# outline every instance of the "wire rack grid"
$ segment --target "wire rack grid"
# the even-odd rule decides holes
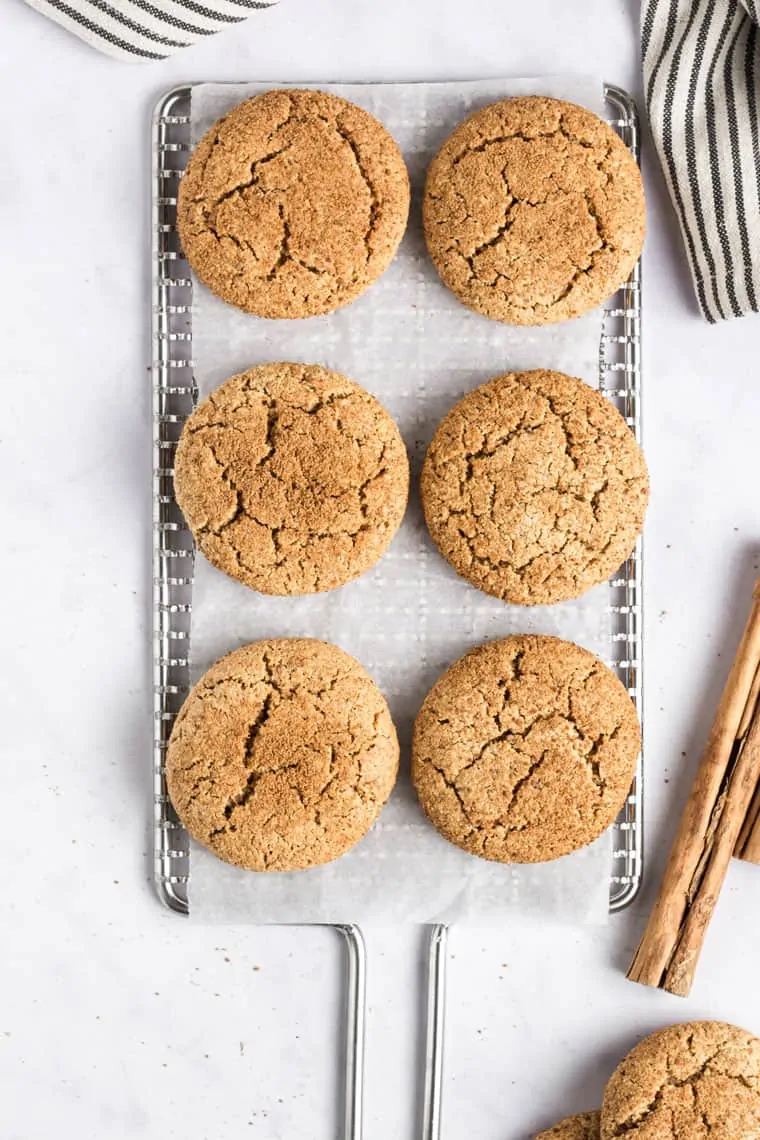
[[[177,187],[190,151],[190,86],[181,86],[161,97],[154,114],[152,133],[152,252],[153,574],[153,718],[154,878],[160,900],[173,911],[188,914],[189,840],[168,798],[163,764],[172,726],[190,686],[189,648],[194,556],[192,539],[173,495],[173,455],[184,421],[193,409],[197,394],[193,378],[192,343],[192,280],[181,250],[176,224]],[[599,355],[599,387],[621,412],[640,442],[641,438],[641,277],[638,265],[629,280],[604,310]],[[608,662],[626,685],[643,723],[642,620],[642,543],[609,584],[613,633]],[[640,755],[633,786],[615,827],[610,886],[610,911],[617,912],[628,906],[638,892],[643,872],[642,798],[643,794],[643,759]],[[605,89],[611,123],[639,161],[639,118],[633,100],[622,89],[608,85]]]

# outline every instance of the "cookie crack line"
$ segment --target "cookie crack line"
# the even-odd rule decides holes
[[[355,140],[337,118],[334,122],[323,116],[319,116],[335,130],[338,135],[348,146],[352,154],[355,165],[369,193],[370,199],[370,208],[368,226],[364,236],[367,264],[372,256],[370,240],[373,235],[380,209],[380,204],[375,186],[364,165],[359,147]]]
[[[615,251],[616,247],[602,236],[598,216],[589,210],[590,215],[595,223],[600,244],[596,248],[589,250],[588,265],[575,264],[573,272],[568,282],[552,297],[547,301],[536,301],[532,305],[523,307],[528,311],[537,312],[554,308],[571,293],[583,275],[588,276],[594,269],[601,254]],[[503,227],[493,240],[488,241],[468,255],[456,250],[464,259],[470,271],[470,281],[477,280],[482,281],[474,262],[476,256],[485,250],[502,242],[503,236],[515,225],[512,219],[509,224]],[[519,206],[533,207],[533,203],[518,199],[513,199],[512,213]],[[496,270],[493,285],[497,280],[510,281],[509,274]],[[515,255],[510,261],[518,260],[519,255]],[[588,194],[584,196],[588,209]]]
[[[281,532],[290,529],[285,524],[275,525],[263,522],[246,507],[243,494],[229,473],[229,466],[222,463],[210,441],[204,441],[220,471],[220,478],[225,481],[236,496],[236,503],[231,516],[215,527],[205,524],[198,526],[197,531],[201,538],[212,535],[218,539],[242,517],[248,518],[270,532],[276,553],[281,553]],[[363,522],[355,529],[342,529],[310,532],[303,544],[306,549],[311,541],[347,537],[355,544],[360,534],[367,532],[374,525],[369,518],[368,488],[389,472],[385,461],[388,443],[382,443],[377,467],[355,489]],[[279,415],[273,400],[268,406],[266,442],[267,451],[258,462],[257,466],[262,466],[274,455],[275,445],[274,434],[279,422]],[[250,573],[258,573],[257,568],[246,565],[239,550],[233,543],[228,543],[239,565]],[[309,415],[315,415],[324,408],[332,405],[338,397],[323,399],[305,412]],[[229,426],[224,425],[201,425],[189,433],[196,434],[206,426]],[[275,560],[275,566],[282,566],[288,555]],[[374,527],[379,530],[385,530],[387,526],[377,522]]]
[[[229,116],[225,116],[217,123],[214,137],[209,148],[208,153],[198,174],[197,179],[198,184],[203,185],[208,165],[215,151],[220,147],[224,150],[224,144],[222,136],[224,125]],[[288,107],[287,116],[281,121],[269,132],[267,141],[271,143],[275,135],[292,121],[295,116],[293,101],[285,91]],[[193,199],[200,202],[205,201],[202,195]]]
[[[327,314],[353,301],[375,282],[389,266],[407,226],[410,193],[408,173],[400,149],[382,123],[364,108],[327,91],[293,89],[286,93],[274,88],[238,105],[204,135],[192,153],[179,185],[177,219],[182,248],[196,276],[219,297],[243,310],[268,319],[293,319]]]
[[[197,407],[183,429],[175,461],[175,492],[199,549],[214,566],[258,592],[281,596],[311,594],[338,587],[370,569],[384,554],[403,518],[408,496],[410,462],[396,423],[370,393],[342,376],[315,365],[282,362],[262,365],[229,379]]]
[[[260,183],[260,168],[293,149],[294,144],[290,141],[250,163],[250,178],[212,199],[202,194],[195,196],[193,200],[202,206],[205,225],[217,240],[229,239],[240,248],[248,250],[256,260],[260,260],[253,246],[248,242],[229,232],[219,231],[216,227],[216,218],[212,222],[211,215],[226,201]],[[319,119],[327,124],[346,144],[351,152],[354,164],[368,190],[370,203],[368,227],[364,235],[367,263],[372,255],[371,243],[380,209],[380,203],[375,186],[363,163],[360,148],[351,134],[337,119],[333,121],[320,114]],[[297,264],[312,274],[320,275],[323,271],[294,254],[291,248],[291,230],[281,201],[278,205],[278,212],[283,225],[283,233],[278,257],[265,279],[271,282],[283,266],[290,262]],[[292,115],[272,133],[277,133],[292,119]]]
[[[194,837],[224,860],[251,870],[293,870],[330,861],[346,851],[371,828],[395,781],[398,765],[398,742],[385,700],[361,665],[336,647],[310,638],[266,640],[241,647],[216,663],[195,686],[175,724],[167,754],[167,787],[179,814]]]
[[[480,763],[488,749],[501,742],[507,742],[522,755],[527,755],[516,747],[517,742],[524,742],[536,726],[560,720],[572,729],[578,742],[589,742],[588,750],[573,749],[574,757],[584,764],[600,794],[606,792],[607,782],[601,774],[600,761],[596,759],[602,746],[617,737],[621,725],[616,725],[611,733],[601,733],[593,739],[581,729],[573,712],[562,713],[559,709],[548,714],[537,714],[521,729],[514,728],[503,730],[480,745],[475,756],[459,769],[453,777],[448,775],[442,767],[429,757],[424,759],[442,778],[445,784],[456,794],[466,818],[471,825],[482,829],[486,826],[474,824],[464,804],[458,784],[462,775]],[[508,812],[512,810],[519,792],[531,781],[536,772],[552,753],[552,747],[543,749],[539,757],[529,759],[529,770],[518,779],[511,790],[507,807]],[[589,681],[596,671],[596,666],[574,686],[572,680],[568,685],[566,695],[568,707],[572,704],[573,688],[587,688]],[[507,696],[502,711],[494,716],[497,724],[509,701]],[[449,718],[438,718],[438,724],[451,724]]]
[[[675,1078],[668,1069],[669,1079],[659,1087],[654,1096],[644,1108],[632,1114],[624,1121],[617,1125],[609,1135],[612,1140],[631,1133],[642,1125],[657,1111],[669,1090],[690,1087],[695,1092],[699,1082],[715,1059],[720,1055],[728,1042],[723,1041],[694,1072],[683,1078]],[[721,1073],[726,1079],[735,1080],[746,1087],[753,1088],[742,1074]]]
[[[586,576],[614,550],[621,562],[626,555],[621,545],[645,504],[646,472],[638,463],[630,466],[629,430],[623,422],[594,425],[588,415],[584,416],[584,431],[588,427],[588,438],[578,439],[573,423],[579,412],[575,406],[564,407],[556,393],[537,392],[508,373],[490,383],[511,379],[528,393],[538,396],[547,407],[525,410],[517,424],[505,431],[498,428],[498,409],[493,425],[487,384],[482,391],[489,405],[478,413],[464,412],[467,397],[445,419],[460,436],[461,452],[448,445],[439,458],[434,437],[424,465],[430,475],[423,496],[426,518],[433,538],[445,556],[457,566],[458,557],[499,577],[507,569],[514,573],[529,597],[566,569],[555,563],[571,544],[578,552],[573,556],[572,577]],[[537,488],[521,489],[514,500],[527,510],[529,502],[540,496],[556,495],[556,508],[548,510],[553,500],[546,500],[539,533],[532,538],[495,517],[497,481],[486,469],[479,473],[476,464],[506,453],[510,470],[514,461],[507,451],[516,442],[556,425],[562,435],[562,454],[553,442],[558,458],[563,454],[573,470],[549,463]],[[603,507],[613,505],[612,492],[632,507],[631,526],[604,517]],[[478,522],[487,516],[500,537],[497,548],[485,550]],[[488,426],[480,425],[483,441],[478,449],[467,449],[464,443],[467,428],[472,428],[479,414]],[[458,500],[454,506],[444,490],[455,477],[459,486]],[[591,512],[578,518],[564,505],[573,499]],[[591,448],[599,458],[593,470],[580,464]],[[533,566],[543,560],[548,563],[542,578],[533,581]],[[597,529],[604,526],[604,541]],[[464,475],[456,468],[464,463]]]
[[[586,571],[603,556],[621,534],[620,528],[613,528],[607,541],[599,548],[590,544],[581,533],[574,530],[562,530],[556,527],[551,528],[564,536],[562,543],[553,549],[543,549],[522,563],[516,563],[513,558],[496,559],[476,551],[475,546],[478,540],[478,534],[469,534],[458,525],[457,532],[468,547],[472,561],[488,568],[496,573],[507,567],[511,568],[518,577],[524,577],[527,571],[530,571],[535,563],[547,557],[562,555],[571,542],[578,542],[584,549],[588,557],[575,570]],[[544,576],[533,583],[531,592],[535,592],[536,587],[542,585],[556,573],[556,568],[550,566]],[[471,513],[465,510],[450,510],[448,514],[454,516]],[[545,488],[535,494],[541,494],[553,488]],[[591,506],[594,511],[593,503],[584,499]]]
[[[297,264],[312,274],[320,275],[322,271],[315,266],[308,263],[303,259],[296,256],[291,249],[291,232],[290,225],[286,216],[283,204],[278,203],[278,212],[282,225],[282,235],[277,259],[266,276],[266,280],[273,281],[281,270],[289,263]]]
[[[432,162],[425,188],[424,215],[426,244],[443,281],[464,304],[487,317],[513,324],[543,324],[572,318],[593,308],[614,292],[632,269],[644,232],[644,199],[640,173],[626,146],[610,127],[589,111],[538,95],[481,108],[450,136]],[[496,225],[506,202],[500,184],[507,188],[506,206],[512,204],[511,225]]]
[[[514,140],[519,140],[529,143],[542,139],[548,139],[560,136],[586,150],[595,150],[595,144],[582,139],[568,130],[565,125],[564,116],[561,116],[557,127],[550,131],[539,131],[528,133],[519,130],[488,137],[482,140],[476,145],[467,147],[452,158],[452,165],[459,165],[469,154],[485,152],[490,146],[500,144]],[[611,152],[609,145],[599,158],[595,159],[595,164],[599,170],[603,163],[608,160]]]
[[[522,788],[530,782],[535,774],[545,762],[550,752],[550,749],[545,749],[538,758],[530,762],[528,770],[525,775],[518,779],[512,788],[511,799],[511,806],[515,803],[517,797]]]
[[[301,766],[301,760],[296,760],[263,767],[258,767],[250,771],[245,784],[235,795],[230,796],[223,810],[226,823],[210,832],[209,838],[216,838],[227,833],[237,809],[246,806],[255,795],[259,784],[266,775],[281,776],[290,771],[297,771]],[[249,729],[244,747],[243,764],[250,769],[253,762],[253,751],[265,726],[271,719],[276,696],[283,700],[298,694],[301,687],[297,685],[291,694],[284,694],[276,679],[268,654],[263,653],[264,680],[271,687],[265,696],[260,710]],[[317,801],[311,805],[313,819],[317,826],[325,830],[320,818],[323,810],[321,802],[331,786],[340,776],[336,766],[337,759],[335,745],[329,744],[328,778],[319,790]],[[361,785],[363,776],[362,745],[351,735],[350,742],[354,747],[347,747],[347,756],[357,761],[357,772],[355,780],[348,789],[364,802]],[[338,684],[347,678],[338,672],[329,683],[312,694],[315,702],[334,692]],[[296,781],[290,780],[286,786],[296,795],[305,810],[310,806]],[[201,777],[213,782],[213,776]],[[267,827],[267,820],[260,827]]]
[[[475,258],[488,249],[498,245],[506,233],[513,227],[515,219],[514,215],[518,206],[522,204],[519,199],[510,196],[505,209],[505,220],[492,237],[475,247],[469,255],[465,255],[473,278],[478,274],[474,264]]]
[[[435,771],[439,774],[445,785],[452,791],[459,803],[463,815],[470,827],[470,830],[465,838],[469,838],[474,832],[482,832],[484,829],[484,825],[473,820],[470,815],[467,807],[457,786],[456,781],[451,779],[440,766],[432,760],[428,760],[428,762]]]
[[[259,183],[259,168],[273,161],[293,148],[293,143],[288,143],[283,146],[251,162],[249,179],[234,186],[217,197],[210,199],[205,195],[196,195],[192,200],[201,205],[207,224],[211,212],[217,210],[223,203]],[[225,234],[220,236],[230,237],[233,235]]]
[[[237,496],[237,502],[231,517],[215,528],[204,526],[198,527],[198,533],[202,536],[212,535],[219,538],[242,517],[246,517],[269,532],[276,550],[280,549],[282,532],[293,529],[284,524],[278,525],[266,523],[255,515],[246,507],[242,492],[237,488],[228,472],[228,468],[224,468],[219,476],[227,483]],[[361,534],[372,528],[372,523],[368,520],[369,505],[367,501],[367,489],[376,481],[386,474],[388,469],[384,466],[367,477],[357,488],[360,512],[364,520],[355,530],[347,529],[340,529],[325,531],[310,531],[302,545],[306,548],[314,541],[345,537],[355,542]],[[240,555],[240,551],[230,542],[229,548]],[[283,559],[275,562],[276,567],[283,564]],[[385,529],[378,523],[375,528],[379,530]],[[255,568],[246,567],[253,573]]]
[[[501,863],[534,863],[555,859],[594,841],[614,819],[628,791],[638,749],[638,727],[635,709],[619,680],[592,654],[569,642],[535,635],[524,635],[484,644],[458,660],[437,681],[426,698],[415,725],[412,749],[412,777],[422,808],[444,837],[473,854]]]
[[[448,776],[443,768],[431,759],[426,762],[437,772],[446,787],[453,793],[459,804],[462,813],[469,826],[469,831],[462,837],[465,842],[476,834],[481,836],[485,835],[484,843],[489,837],[487,833],[492,832],[493,824],[481,822],[473,819],[458,786],[457,781],[463,772],[476,765],[478,760],[474,760],[459,771],[454,779]],[[527,822],[515,824],[504,818],[500,817],[496,824],[509,834],[524,831],[529,826]],[[507,817],[514,806],[514,795],[506,810]],[[490,741],[484,746],[483,751],[491,744],[496,741]]]

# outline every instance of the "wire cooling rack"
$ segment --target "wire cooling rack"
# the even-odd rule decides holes
[[[153,874],[160,901],[176,912],[188,914],[189,842],[168,798],[164,773],[165,752],[176,716],[189,689],[189,646],[193,575],[193,543],[173,494],[173,461],[176,442],[196,399],[192,358],[192,283],[189,267],[183,257],[176,226],[177,187],[190,151],[190,86],[170,90],[157,104],[152,125],[152,279],[153,387],[153,703],[154,725],[153,764],[155,853]],[[600,340],[599,387],[623,415],[640,442],[641,437],[640,392],[641,279],[638,265],[627,283],[605,309]],[[609,584],[613,632],[608,662],[626,685],[643,723],[642,651],[642,551],[640,545]],[[640,756],[630,795],[615,825],[610,890],[610,911],[620,911],[634,899],[642,879],[642,817],[643,761]],[[635,104],[626,92],[609,84],[605,89],[611,123],[639,161],[639,124]]]

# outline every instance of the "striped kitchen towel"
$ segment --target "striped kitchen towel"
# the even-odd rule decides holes
[[[271,3],[264,0],[109,0],[25,0],[29,5],[78,35],[89,44],[117,58],[136,61],[162,59],[204,37],[243,21],[255,10],[270,7]]]
[[[705,318],[711,322],[758,311],[760,289],[760,0],[643,0],[641,21],[642,53],[645,96],[652,131],[685,244],[699,306]]]

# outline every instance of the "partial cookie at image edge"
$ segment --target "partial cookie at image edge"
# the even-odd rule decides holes
[[[712,1135],[717,1140],[754,1140],[760,1133],[760,1039],[740,1027],[717,1021],[697,1021],[668,1026],[642,1039],[619,1064],[607,1084],[602,1105],[601,1140],[615,1140],[622,1136],[652,1140],[692,1140],[696,1136]]]
[[[536,1135],[532,1140],[600,1140],[600,1114],[598,1110],[574,1115],[564,1119],[552,1127]]]

